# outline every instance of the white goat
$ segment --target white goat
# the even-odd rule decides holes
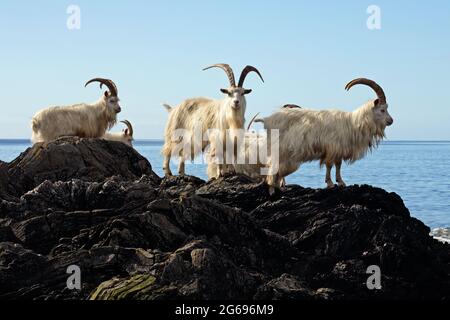
[[[247,131],[244,136],[244,142],[241,149],[240,147],[237,151],[243,153],[242,159],[245,160],[245,163],[238,163],[234,165],[234,169],[236,173],[244,174],[254,179],[261,179],[260,170],[264,165],[259,162],[258,151],[258,147],[260,148],[266,145],[263,137],[259,135],[255,132],[250,132],[250,129],[253,123],[259,114],[258,112],[252,119],[247,127]],[[209,179],[219,178],[220,174],[219,166],[216,162],[210,161],[207,166],[207,174]],[[255,151],[256,155],[253,154]]]
[[[166,176],[172,175],[170,168],[170,160],[172,155],[179,157],[180,161],[178,171],[180,175],[185,175],[185,160],[189,158],[192,160],[206,148],[214,138],[209,140],[203,138],[209,129],[217,129],[222,135],[222,141],[225,141],[225,135],[228,129],[243,129],[245,118],[246,102],[245,95],[251,93],[253,90],[243,88],[246,77],[250,72],[256,72],[263,82],[264,81],[261,75],[257,69],[251,66],[246,66],[242,71],[237,87],[233,71],[229,65],[225,64],[216,64],[204,69],[205,70],[216,67],[224,70],[228,77],[230,88],[220,90],[227,96],[221,100],[215,100],[204,98],[187,99],[175,108],[164,105],[169,112],[169,119],[165,131],[165,143],[161,152],[165,157],[163,166]],[[181,143],[190,145],[190,154],[185,154],[184,150],[179,150]],[[176,137],[176,132],[181,129],[187,133],[181,137]],[[219,165],[222,175],[228,167],[224,165]],[[196,138],[196,131],[200,130],[201,136]]]
[[[116,141],[121,142],[131,147],[133,146],[132,143],[134,139],[133,136],[133,132],[134,134],[133,128],[131,124],[128,120],[120,121],[123,123],[128,127],[121,132],[114,133],[108,132],[103,136],[103,139],[111,141]]]
[[[361,78],[351,81],[346,87],[346,91],[358,84],[367,85],[374,90],[378,98],[368,102],[353,112],[347,112],[336,110],[319,111],[295,108],[285,108],[262,120],[255,120],[259,122],[264,122],[265,129],[280,129],[279,146],[279,157],[280,161],[278,173],[268,176],[267,183],[272,187],[280,187],[282,183],[282,178],[296,171],[302,163],[319,160],[321,165],[325,164],[327,169],[326,174],[326,183],[329,188],[333,188],[334,184],[331,178],[331,168],[336,165],[336,179],[339,186],[346,187],[341,175],[341,167],[342,161],[352,163],[364,157],[368,151],[378,146],[379,141],[385,137],[385,127],[393,124],[393,119],[388,112],[388,106],[384,92],[380,86],[371,80]]]
[[[265,180],[265,178],[262,174],[262,169],[267,166],[268,155],[270,155],[269,144],[268,146],[267,140],[268,136],[260,134],[254,131],[250,131],[251,127],[254,122],[258,122],[257,118],[259,113],[252,118],[247,128],[247,131],[244,137],[244,142],[242,146],[239,150],[242,154],[241,158],[245,160],[245,163],[238,163],[234,165],[235,172],[245,175],[256,180]],[[207,174],[209,179],[217,178],[219,175],[218,165],[212,162],[209,162],[207,168]],[[302,108],[297,105],[291,104],[287,104],[282,107],[282,109],[289,108]],[[286,185],[284,177],[282,180],[282,186]],[[261,154],[266,155],[264,159],[261,158]],[[262,154],[259,153],[263,150]],[[260,119],[259,122],[263,122]]]
[[[100,89],[104,84],[108,89],[97,103],[89,104],[78,104],[70,106],[46,108],[40,111],[33,117],[31,125],[32,127],[32,143],[43,142],[47,142],[65,136],[76,136],[86,138],[101,138],[105,133],[109,129],[116,124],[117,114],[121,112],[121,108],[119,104],[118,91],[116,86],[113,81],[101,78],[96,78],[87,82],[85,86],[93,82],[100,82]]]

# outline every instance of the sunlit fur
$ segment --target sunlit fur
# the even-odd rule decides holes
[[[164,105],[169,112],[169,119],[165,131],[165,143],[162,150],[164,158],[164,170],[166,175],[172,175],[169,167],[172,154],[176,149],[180,142],[173,139],[175,130],[180,129],[185,129],[189,136],[193,137],[195,124],[202,124],[202,136],[206,137],[206,131],[210,129],[218,129],[219,132],[224,133],[228,129],[241,129],[244,127],[245,119],[246,100],[244,96],[244,89],[240,88],[229,88],[229,93],[223,100],[215,100],[204,98],[197,98],[186,100],[174,108]],[[177,154],[173,156],[180,157],[179,174],[184,174],[184,162],[188,159],[192,159],[198,155],[199,151],[203,152],[210,143],[208,139],[203,139],[204,141],[191,141],[192,149],[190,154]],[[200,143],[203,144],[194,150],[194,143]]]
[[[250,163],[251,154],[255,145],[262,147],[266,146],[266,142],[264,138],[256,133],[252,132],[247,132],[244,136],[244,142],[242,146],[239,150],[239,152],[244,153],[243,157],[245,160],[245,164],[234,164],[234,172],[246,175],[254,179],[261,179],[261,175],[260,170],[265,166],[259,160],[259,156],[257,159],[257,163],[251,164]],[[220,176],[219,167],[215,162],[209,162],[207,168],[207,174],[209,179],[217,178]]]
[[[32,143],[43,142],[47,142],[65,136],[76,136],[84,138],[99,138],[103,136],[105,132],[115,125],[117,118],[117,114],[120,110],[119,102],[117,97],[109,96],[105,94],[100,100],[92,104],[79,104],[71,106],[59,107],[52,107],[40,111],[33,117],[31,125],[32,127]]]
[[[321,165],[327,165],[327,171],[334,165],[339,166],[344,161],[352,163],[364,157],[368,151],[378,146],[379,141],[383,139],[386,126],[392,124],[392,119],[387,111],[387,105],[376,105],[376,100],[368,102],[353,112],[347,112],[336,110],[319,111],[307,109],[284,109],[263,120],[266,129],[280,129],[280,144],[279,157],[280,161],[278,174],[268,177],[267,181],[269,185],[277,187],[281,185],[282,178],[296,171],[302,163],[319,160]],[[340,185],[345,186],[339,171],[337,179]],[[331,180],[327,174],[327,185],[331,187]]]
[[[261,148],[265,148],[267,151],[267,137],[254,131],[247,131],[244,136],[244,143],[239,147],[238,151],[243,159],[245,159],[245,163],[240,163],[234,164],[234,169],[236,173],[242,174],[256,180],[262,180],[265,178],[261,176],[261,169],[267,166],[267,162],[266,164],[267,158],[264,162],[260,157],[258,152]],[[217,178],[220,176],[219,167],[215,162],[209,162],[207,168],[207,174],[209,179]]]
[[[133,136],[129,134],[129,130],[124,128],[122,132],[110,133],[112,132],[106,132],[103,137],[103,139],[110,141],[116,141],[121,142],[131,147],[133,146],[133,140],[134,140]]]

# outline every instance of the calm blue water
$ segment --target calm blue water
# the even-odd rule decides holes
[[[368,184],[376,186],[398,193],[404,200],[412,215],[418,218],[432,228],[443,227],[450,227],[450,142],[383,142],[379,148],[362,160],[350,166],[343,165],[343,177],[347,184]],[[320,169],[317,162],[304,165],[300,170],[287,178],[287,182],[309,187],[320,188],[324,187],[324,169]],[[154,171],[163,176],[161,152],[162,141],[135,141],[135,148],[152,163]],[[26,140],[0,140],[0,160],[8,162],[14,159],[31,144]],[[204,164],[187,164],[186,172],[204,179],[206,178],[206,169]],[[172,164],[174,173],[177,165]]]

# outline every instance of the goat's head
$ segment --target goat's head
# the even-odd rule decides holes
[[[227,95],[227,99],[229,99],[229,105],[235,110],[243,109],[241,110],[245,111],[246,106],[246,102],[245,95],[251,93],[253,90],[243,88],[244,83],[247,76],[250,72],[254,72],[258,74],[258,75],[264,83],[263,78],[258,70],[254,67],[250,66],[246,66],[243,70],[240,76],[239,80],[238,85],[236,85],[235,78],[232,68],[227,64],[215,64],[202,70],[206,70],[212,68],[220,68],[226,72],[230,85],[230,87],[225,89],[221,89],[221,92]]]
[[[134,133],[133,128],[131,124],[128,120],[120,121],[123,123],[128,127],[122,131],[123,141],[126,144],[130,146],[132,146],[132,142],[134,141],[133,134]]]
[[[375,81],[364,78],[360,78],[353,80],[346,85],[345,89],[348,90],[355,85],[360,84],[366,85],[370,87],[374,90],[377,95],[377,99],[374,100],[374,105],[372,109],[373,114],[373,118],[378,127],[383,129],[387,126],[391,126],[394,121],[388,111],[388,106],[385,94],[383,90]]]
[[[108,79],[99,78],[95,78],[90,80],[85,84],[85,87],[91,83],[95,82],[99,82],[100,84],[100,88],[102,89],[104,84],[108,89],[110,91],[105,91],[103,98],[104,99],[106,103],[106,107],[114,113],[116,114],[121,112],[121,108],[119,102],[120,100],[118,96],[118,92],[117,87],[113,81]]]

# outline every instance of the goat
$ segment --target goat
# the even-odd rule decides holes
[[[116,86],[113,81],[101,78],[96,78],[86,82],[85,87],[91,83],[96,82],[100,82],[100,89],[104,85],[109,89],[98,101],[92,104],[87,104],[83,103],[70,106],[60,106],[47,108],[40,111],[34,116],[31,123],[32,131],[32,143],[43,142],[47,142],[65,136],[76,136],[86,138],[100,138],[105,134],[107,130],[114,126],[117,120],[117,114],[121,112],[121,108],[119,104],[118,91]]]
[[[250,129],[253,123],[259,114],[258,112],[252,119],[247,127],[247,130],[244,136],[244,142],[242,148],[238,149],[239,151],[244,153],[244,157],[245,163],[241,164],[238,163],[234,165],[234,169],[236,173],[244,174],[254,179],[261,179],[260,170],[261,166],[259,162],[253,161],[257,163],[250,163],[250,159],[255,158],[251,156],[252,150],[258,152],[257,148],[263,146],[263,139],[259,135],[254,132],[250,132]],[[209,161],[207,167],[207,175],[209,179],[214,179],[219,177],[220,175],[219,165],[213,161]]]
[[[239,151],[243,153],[243,157],[240,157],[245,160],[245,163],[238,163],[234,165],[235,171],[237,173],[245,175],[255,180],[261,181],[266,179],[262,174],[262,169],[267,167],[267,157],[270,153],[268,142],[267,144],[268,134],[264,135],[253,132],[250,131],[252,124],[258,122],[263,122],[263,119],[258,119],[259,113],[257,113],[252,119],[247,127],[247,131],[244,137],[244,143]],[[219,177],[218,165],[212,162],[209,162],[207,168],[207,174],[209,179],[213,179]],[[292,104],[286,104],[280,108],[283,109],[288,109],[301,108],[300,106]],[[281,185],[285,187],[285,179],[281,178]],[[265,153],[264,160],[259,152],[264,149],[263,154]]]
[[[389,113],[385,95],[383,90],[378,84],[371,80],[363,78],[359,78],[348,83],[345,88],[348,92],[354,85],[361,84],[366,85],[373,89],[377,95],[377,99],[369,101],[353,112],[334,110],[317,111],[308,109],[290,108],[285,108],[266,118],[256,121],[263,122],[266,130],[275,129],[280,129],[279,146],[279,163],[278,170],[272,170],[273,174],[268,176],[266,180],[270,187],[281,187],[282,178],[296,171],[302,163],[319,160],[321,166],[326,165],[326,183],[328,188],[333,188],[334,184],[331,178],[332,167],[336,166],[336,181],[341,188],[346,186],[341,174],[342,161],[352,163],[364,157],[368,151],[378,146],[379,142],[385,137],[385,128],[392,125],[394,120]]]
[[[121,132],[119,133],[113,133],[107,132],[103,137],[103,139],[110,141],[116,141],[121,142],[131,147],[133,146],[132,143],[134,139],[133,136],[134,131],[132,126],[130,122],[128,120],[120,121],[123,123],[128,127]]]
[[[250,72],[256,72],[263,82],[264,81],[260,73],[255,67],[247,66],[243,69],[237,86],[232,68],[227,64],[216,64],[203,69],[204,71],[213,68],[219,68],[225,71],[230,84],[229,88],[219,90],[227,96],[221,100],[215,100],[204,98],[187,99],[175,108],[173,108],[168,105],[164,105],[169,113],[169,117],[165,132],[165,141],[162,151],[164,158],[163,168],[166,176],[172,175],[170,168],[170,160],[172,155],[180,158],[178,171],[180,175],[185,175],[185,160],[189,157],[193,160],[195,156],[205,151],[206,147],[219,137],[207,140],[203,139],[208,130],[216,129],[221,133],[223,142],[228,129],[242,129],[245,121],[246,100],[244,96],[252,92],[252,90],[243,88],[244,83],[247,76]],[[179,149],[181,142],[190,146],[189,154]],[[176,136],[177,131],[183,129],[185,134],[181,137]],[[223,174],[227,168],[225,165],[220,165],[221,174]],[[196,133],[200,131],[200,138]],[[219,151],[214,147],[214,152]]]

